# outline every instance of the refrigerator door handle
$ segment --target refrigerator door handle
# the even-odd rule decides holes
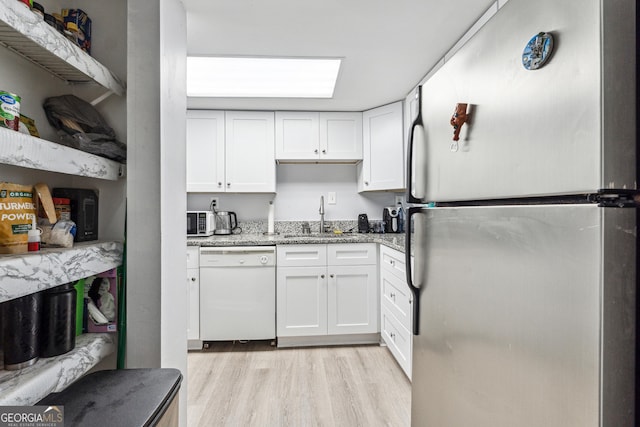
[[[420,288],[415,286],[413,279],[413,276],[411,262],[411,250],[412,220],[412,216],[417,213],[421,212],[421,207],[409,207],[407,211],[405,222],[405,229],[406,233],[405,240],[405,262],[406,280],[409,288],[413,295],[413,335],[419,335],[420,294]]]
[[[422,86],[420,85],[417,90],[418,113],[411,126],[409,134],[407,158],[407,175],[406,179],[407,185],[406,201],[409,203],[419,204],[424,203],[421,199],[413,195],[412,181],[413,173],[413,151],[415,128],[418,126],[423,126],[422,121],[421,106],[422,108]]]

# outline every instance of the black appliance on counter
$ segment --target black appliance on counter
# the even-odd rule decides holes
[[[67,198],[70,199],[71,219],[76,225],[77,229],[76,235],[74,241],[78,242],[89,241],[98,239],[98,195],[94,190],[88,189],[66,188],[54,188],[52,193],[53,197]]]
[[[399,233],[403,232],[403,222],[402,207],[386,207],[383,209],[383,213],[384,229],[385,233]]]
[[[368,219],[368,215],[365,213],[358,215],[358,232],[361,233],[369,233],[370,231],[370,227]]]

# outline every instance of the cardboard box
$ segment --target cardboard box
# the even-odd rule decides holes
[[[62,16],[64,21],[65,29],[68,22],[74,22],[78,28],[78,36],[77,43],[81,49],[85,51],[89,54],[91,54],[91,20],[85,12],[80,9],[62,9]]]
[[[87,332],[117,332],[117,315],[118,311],[117,290],[118,284],[117,269],[113,269],[106,272],[85,279],[85,304],[87,307],[85,313],[87,328]],[[94,310],[90,305],[96,308],[103,317],[96,315]]]

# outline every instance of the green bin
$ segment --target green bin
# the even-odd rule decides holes
[[[74,285],[76,292],[76,336],[82,335],[83,331],[83,324],[84,302],[84,294],[85,280],[84,278],[77,281]]]

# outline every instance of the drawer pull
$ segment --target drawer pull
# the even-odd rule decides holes
[[[322,273],[321,278],[324,279],[325,277],[324,273],[323,275]]]

